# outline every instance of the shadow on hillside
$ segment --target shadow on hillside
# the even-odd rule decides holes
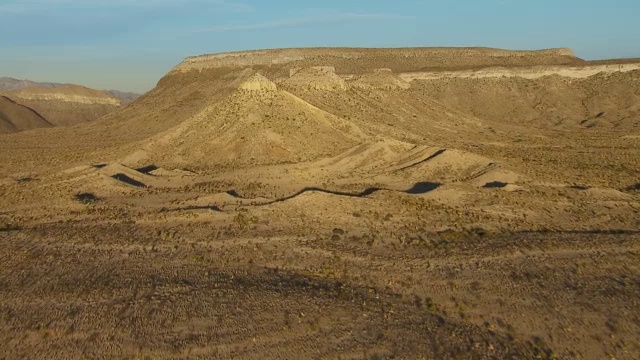
[[[264,206],[287,201],[295,198],[308,192],[317,192],[340,196],[356,198],[364,198],[382,190],[399,192],[414,195],[424,194],[435,190],[439,188],[442,184],[430,182],[420,182],[415,184],[409,189],[400,191],[376,187],[371,187],[359,192],[352,193],[350,192],[328,190],[316,187],[307,187],[291,195],[284,197],[250,205],[253,206]],[[218,212],[224,212],[221,208],[215,205],[210,206],[191,206],[177,209],[165,210],[163,211],[203,210],[210,210]],[[237,199],[247,200],[251,200],[253,199],[244,197],[235,190],[230,190],[225,193]]]
[[[153,164],[151,165],[150,165],[142,167],[135,169],[135,170],[144,174],[148,174],[158,169],[159,169],[159,167]]]
[[[420,182],[415,184],[407,190],[402,191],[387,189],[386,188],[372,187],[368,188],[361,192],[353,193],[349,192],[328,190],[316,187],[307,187],[291,195],[261,204],[262,205],[266,205],[290,200],[303,194],[309,192],[319,192],[334,195],[358,198],[362,198],[367,197],[379,191],[383,190],[401,192],[414,195],[424,194],[437,189],[442,185],[438,183],[428,182]],[[236,198],[247,199],[243,197],[234,190],[226,191],[227,194]]]
[[[446,152],[448,150],[444,149],[440,149],[430,156],[423,160],[418,162],[401,168],[396,171],[400,171],[415,167],[426,162],[430,161]]]
[[[571,189],[583,191],[591,189],[589,187],[580,185],[573,185],[575,186],[570,186]]]
[[[146,188],[148,186],[143,183],[132,178],[124,174],[120,173],[119,173],[112,176],[111,177],[117,180],[125,183],[129,185],[142,188]]]
[[[413,184],[415,185],[411,188],[405,191],[405,193],[414,195],[427,193],[437,189],[442,185],[438,183],[426,182],[420,182],[415,184]]]
[[[170,209],[164,208],[159,211],[161,212],[177,212],[181,211],[198,210],[209,210],[215,212],[224,212],[221,208],[216,205],[209,205],[205,206],[189,206],[181,208],[174,209]]]
[[[483,187],[488,189],[503,188],[507,186],[509,184],[507,183],[496,181],[493,182],[490,182],[485,184]]]

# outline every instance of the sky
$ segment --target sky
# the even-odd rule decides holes
[[[571,47],[580,58],[593,59],[640,57],[640,0],[409,0],[325,0],[321,1],[269,0],[0,0],[0,75],[37,81],[75,83],[95,88],[142,92],[152,89],[160,78],[187,56],[241,50],[292,47],[341,46],[358,47],[456,46],[481,46],[512,49],[531,49]]]

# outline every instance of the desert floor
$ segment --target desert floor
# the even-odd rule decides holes
[[[640,357],[640,133],[638,126],[640,69],[583,75],[584,69],[529,68],[469,78],[469,68],[438,77],[430,72],[386,70],[357,73],[304,65],[176,70],[162,79],[157,88],[116,114],[88,124],[63,128],[47,128],[0,136],[0,358],[160,358],[495,359],[635,359]]]

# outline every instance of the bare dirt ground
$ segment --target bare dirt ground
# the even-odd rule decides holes
[[[95,122],[67,128],[39,129],[0,137],[0,358],[144,358],[495,359],[637,359],[640,355],[640,150],[638,70],[600,72],[581,78],[561,76],[577,66],[592,66],[562,50],[530,53],[480,50],[343,50],[287,50],[189,58],[161,80],[155,89],[120,111]],[[531,78],[521,76],[451,77],[451,67],[442,76],[416,77],[417,72],[442,68],[447,56],[456,57],[460,71],[480,71],[504,56],[506,66],[529,66],[545,74]]]

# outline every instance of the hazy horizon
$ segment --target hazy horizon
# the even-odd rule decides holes
[[[640,57],[640,47],[636,41],[640,33],[635,14],[640,13],[640,3],[626,0],[611,1],[605,4],[599,1],[568,1],[560,4],[546,0],[527,5],[512,0],[460,1],[455,4],[432,1],[409,1],[391,4],[386,1],[325,1],[321,9],[291,1],[282,1],[276,4],[255,0],[240,1],[212,0],[114,0],[106,3],[96,0],[6,0],[0,7],[0,29],[11,36],[0,39],[0,76],[44,82],[73,83],[99,89],[144,92],[154,87],[160,78],[185,58],[202,54],[254,49],[304,47],[389,47],[474,46],[513,49],[537,49],[567,47],[573,49],[577,56],[589,60]]]

